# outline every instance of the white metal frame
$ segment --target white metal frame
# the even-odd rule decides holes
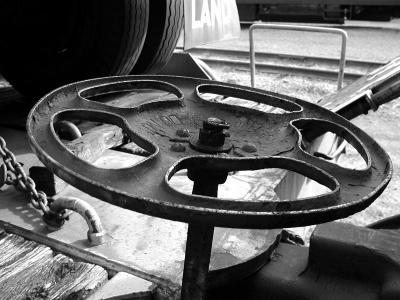
[[[310,26],[288,25],[274,24],[254,24],[250,26],[249,31],[250,55],[251,82],[251,86],[255,87],[255,58],[254,39],[253,32],[258,29],[275,29],[288,30],[301,31],[316,32],[320,32],[339,35],[342,37],[341,42],[341,52],[340,57],[338,78],[337,87],[338,90],[342,88],[344,76],[344,72],[346,57],[346,49],[348,37],[346,32],[344,30],[333,28],[320,27]]]

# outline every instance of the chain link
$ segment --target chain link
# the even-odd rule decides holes
[[[27,176],[22,166],[16,159],[15,155],[8,149],[4,138],[0,136],[0,154],[7,168],[7,177],[5,181],[6,184],[13,185],[16,189],[30,193],[29,194],[30,202],[35,209],[41,210],[44,214],[48,214],[50,209],[49,210],[47,195],[42,191],[37,191],[35,183],[31,177]]]

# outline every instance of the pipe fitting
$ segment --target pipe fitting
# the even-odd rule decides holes
[[[103,230],[102,232],[98,232],[98,233],[88,231],[87,235],[89,243],[92,245],[101,245],[105,243],[105,236],[106,232]]]
[[[74,197],[61,197],[54,200],[50,205],[50,210],[54,213],[58,214],[66,209],[71,210],[76,212],[82,216],[86,222],[89,228],[87,235],[89,242],[93,245],[102,245],[105,241],[105,237],[106,233],[102,226],[100,218],[95,210],[91,205],[84,201],[78,198]]]

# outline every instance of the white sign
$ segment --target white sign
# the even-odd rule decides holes
[[[187,49],[200,45],[218,41],[240,37],[240,26],[238,12],[235,0],[187,0],[184,2],[185,8],[185,27],[184,48]]]

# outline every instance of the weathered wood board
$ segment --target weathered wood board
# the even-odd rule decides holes
[[[108,281],[108,274],[106,270],[99,266],[83,262],[77,262],[62,254],[56,254],[48,247],[12,234],[7,234],[3,232],[0,237],[0,299],[44,299],[48,300],[55,299],[84,299]]]

